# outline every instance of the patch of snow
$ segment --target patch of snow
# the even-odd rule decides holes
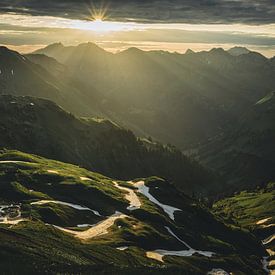
[[[76,226],[79,228],[83,228],[90,227],[93,225],[87,224],[80,224]]]
[[[128,249],[130,247],[124,246],[122,247],[118,247],[115,249],[122,251],[124,251]]]
[[[34,103],[30,103],[30,106],[34,106]]]
[[[54,170],[47,170],[48,173],[55,174],[59,174],[59,172]]]
[[[273,227],[275,226],[275,224],[270,224],[266,225],[265,224],[261,225],[262,228],[266,228]]]
[[[229,273],[228,273],[224,270],[219,268],[215,268],[213,269],[206,274],[209,275],[229,275]]]
[[[130,203],[130,205],[126,208],[131,211],[141,208],[141,203],[138,197],[134,191],[132,189],[120,186],[117,182],[113,181],[114,185],[119,189],[127,192],[126,196],[125,194],[125,199],[129,201]]]
[[[178,237],[170,228],[166,226],[167,227],[165,227],[170,234],[175,238],[186,246],[192,254],[192,255],[196,253],[197,253],[204,256],[209,257],[211,257],[216,253],[208,251],[204,251],[196,250],[194,249],[185,242]]]
[[[42,205],[51,203],[63,205],[71,207],[77,210],[84,211],[92,211],[95,215],[100,216],[102,215],[98,212],[98,211],[90,209],[90,208],[83,206],[75,204],[60,201],[50,200],[39,200],[41,201],[33,202],[32,201],[31,205]]]
[[[275,234],[272,234],[272,235],[262,241],[263,245],[266,245],[272,242],[275,238]]]
[[[102,216],[98,211],[94,210],[91,209],[92,212],[97,216],[101,217]]]
[[[163,262],[163,256],[174,256],[189,257],[197,253],[203,256],[208,257],[212,257],[215,253],[207,251],[204,251],[196,250],[190,247],[187,243],[182,240],[175,234],[173,232],[169,227],[165,227],[170,234],[179,241],[185,245],[188,249],[189,250],[173,251],[161,249],[158,249],[153,251],[149,251],[145,253],[148,258],[152,258],[157,260]]]
[[[0,161],[0,164],[31,164],[29,163],[33,164],[34,164],[34,163],[23,161],[10,161],[6,160],[4,161]]]
[[[263,257],[262,264],[263,266],[263,270],[267,272],[269,275],[270,273],[270,271],[268,267],[269,266],[268,257]]]
[[[261,225],[272,219],[272,217],[270,217],[268,218],[262,219],[256,222],[257,225]]]
[[[182,240],[175,234],[173,232],[169,227],[165,226],[165,227],[170,234],[171,235],[186,246],[187,248],[192,249],[187,243]]]
[[[91,181],[93,180],[87,177],[80,177],[80,180],[85,181]]]
[[[151,195],[149,191],[150,191],[149,187],[146,186],[144,181],[138,181],[140,182],[132,183],[137,189],[138,187],[138,192],[142,194],[148,198],[149,200],[163,209],[165,213],[167,213],[170,218],[170,219],[175,220],[174,213],[176,211],[181,211],[183,210],[167,205],[163,204],[160,202],[155,198]]]

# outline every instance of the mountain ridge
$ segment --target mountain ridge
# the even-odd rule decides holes
[[[0,146],[5,148],[16,149],[80,165],[114,177],[123,179],[147,176],[162,176],[170,179],[183,190],[192,194],[193,190],[195,193],[214,191],[216,183],[215,177],[197,163],[189,159],[174,147],[165,145],[149,140],[136,138],[133,133],[118,126],[107,120],[100,120],[84,118],[78,118],[58,107],[55,103],[46,100],[28,97],[0,96],[0,128],[3,133],[0,138]]]

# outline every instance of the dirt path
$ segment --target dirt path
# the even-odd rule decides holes
[[[108,233],[108,229],[112,226],[117,219],[127,218],[126,217],[128,216],[119,212],[116,212],[115,214],[109,217],[105,220],[101,222],[100,222],[89,229],[85,231],[80,232],[64,228],[56,226],[55,227],[67,233],[74,235],[74,237],[78,238],[85,241],[86,240],[100,236]]]
[[[130,203],[130,205],[126,208],[131,211],[134,210],[139,209],[141,206],[141,202],[135,192],[135,191],[129,188],[124,187],[120,186],[117,182],[113,181],[114,185],[119,189],[127,192],[126,196],[125,194],[125,199],[129,201]]]

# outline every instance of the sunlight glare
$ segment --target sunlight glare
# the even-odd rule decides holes
[[[77,21],[74,26],[75,28],[85,30],[92,31],[96,33],[101,33],[112,32],[123,31],[132,30],[136,28],[136,24],[132,23],[115,22],[109,21],[105,21],[101,18],[98,17],[92,21]]]

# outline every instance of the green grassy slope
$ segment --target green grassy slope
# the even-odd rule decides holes
[[[272,217],[271,223],[275,221],[274,212],[275,214],[275,184],[270,182],[265,188],[252,191],[243,191],[236,195],[217,202],[214,206],[214,211],[225,216],[226,218],[235,222],[242,226],[255,228],[257,220],[263,219],[268,217]]]
[[[269,255],[269,268],[273,273],[275,268],[274,263],[274,258],[275,244],[274,240],[268,241],[274,235],[275,217],[275,183],[270,183],[264,187],[249,191],[244,191],[234,195],[234,196],[224,199],[215,203],[212,210],[218,215],[223,217],[229,224],[233,224],[242,228],[247,228],[257,236],[263,243]]]
[[[0,152],[0,204],[21,204],[22,216],[25,220],[16,225],[10,225],[0,224],[0,268],[5,273],[41,273],[46,272],[88,273],[93,271],[99,273],[117,272],[123,274],[134,272],[166,274],[181,273],[204,274],[216,266],[240,274],[263,274],[260,260],[265,251],[248,231],[240,230],[233,226],[227,226],[203,207],[177,190],[167,182],[156,177],[145,179],[145,183],[150,189],[150,193],[161,202],[183,210],[175,212],[175,221],[171,220],[167,214],[159,207],[140,194],[136,193],[142,202],[141,208],[133,211],[126,210],[128,203],[125,197],[125,193],[115,186],[112,179],[76,166],[16,151],[9,151],[5,150]],[[80,231],[85,229],[76,228],[77,224],[94,224],[112,215],[117,210],[128,216],[119,219],[108,229],[108,233],[82,242],[68,233],[65,233],[52,225],[56,225]],[[165,256],[163,263],[147,258],[145,253],[156,249],[177,250],[186,250],[185,246],[165,230],[165,226],[169,226],[173,232],[195,249],[212,251],[216,254],[211,258],[202,257],[196,254],[190,257]],[[81,205],[97,211],[103,216],[99,217],[90,211],[77,210],[67,206],[50,203],[42,205],[31,204],[42,199],[61,201]],[[129,183],[120,181],[121,186],[133,188]],[[115,249],[122,246],[128,246],[128,250],[122,251]]]

